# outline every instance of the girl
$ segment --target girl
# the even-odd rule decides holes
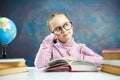
[[[72,36],[73,34],[73,28],[72,23],[68,16],[64,13],[62,13],[58,12],[60,13],[55,13],[50,16],[47,22],[47,25],[49,29],[51,32],[51,34],[46,37],[43,41],[37,54],[35,60],[35,67],[39,68],[38,69],[43,67],[47,65],[49,61],[60,58],[63,58],[71,60],[83,60],[95,63],[97,66],[101,66],[101,65],[103,62],[103,58],[99,55],[93,51],[84,44],[83,43],[79,43],[79,44],[75,42]]]

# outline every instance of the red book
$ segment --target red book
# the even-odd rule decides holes
[[[97,66],[93,63],[85,61],[68,61],[64,59],[58,59],[54,60],[48,63],[47,68],[43,71],[48,72],[97,72],[98,70],[97,71]]]

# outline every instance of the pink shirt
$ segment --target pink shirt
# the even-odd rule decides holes
[[[103,62],[103,57],[99,55],[93,51],[84,44],[80,43],[81,44],[77,44],[74,40],[73,38],[72,41],[68,43],[62,43],[58,41],[57,42],[56,44],[54,43],[53,42],[51,35],[50,35],[46,37],[43,41],[37,54],[35,60],[34,65],[35,63],[35,67],[39,69],[40,68],[45,66],[45,64],[46,66],[48,62],[55,59],[60,58],[67,56],[71,56],[76,60],[83,60],[95,63],[97,66],[101,66],[101,65]]]

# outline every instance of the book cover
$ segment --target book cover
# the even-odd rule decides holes
[[[104,59],[113,60],[120,60],[120,54],[116,53],[118,54],[114,53],[104,53],[102,54],[104,58]]]
[[[27,69],[27,67],[18,67],[14,68],[4,69],[0,70],[0,76],[3,76],[8,75],[21,73],[29,71]]]
[[[9,59],[0,59],[0,70],[3,69],[5,69],[17,67],[25,67],[26,65],[26,60],[22,58],[13,58]]]
[[[51,71],[56,72],[61,72],[59,71],[63,72],[67,72],[65,71],[70,72],[97,72],[98,70],[97,71],[97,66],[94,64],[90,62],[84,61],[68,61],[64,59],[56,59],[58,60],[54,60],[48,63],[47,68],[43,71],[48,72],[53,72]]]
[[[60,65],[50,66],[44,69],[45,72],[69,72],[71,67],[67,64],[64,64]]]
[[[120,75],[120,67],[115,66],[111,65],[109,65],[103,64],[101,70],[101,71],[113,74],[118,75]]]
[[[102,54],[105,60],[106,59],[113,59],[111,60],[117,59],[115,60],[120,60],[120,48],[107,48],[109,49],[104,49],[102,50]]]

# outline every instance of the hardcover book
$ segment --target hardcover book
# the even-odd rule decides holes
[[[101,70],[101,71],[113,74],[118,75],[120,75],[120,67],[112,65],[103,64]]]
[[[93,63],[85,61],[70,61],[63,59],[58,59],[54,60],[48,63],[47,68],[46,67],[44,71],[47,72],[97,72],[98,70],[97,71],[97,66]]]
[[[102,54],[105,60],[106,59],[111,59],[115,60],[113,59],[120,60],[120,48],[107,48],[109,49],[104,49],[102,50]]]
[[[0,76],[2,76],[14,74],[26,72],[28,71],[27,68],[28,67],[17,67],[13,68],[5,69],[0,70]]]
[[[9,59],[0,59],[0,70],[3,69],[7,69],[17,67],[22,67],[26,66],[26,60],[23,58],[13,58]]]
[[[0,76],[14,74],[18,73],[27,72],[28,71],[27,68],[27,66],[25,62],[27,61],[23,58],[12,58],[10,59],[0,59]]]

